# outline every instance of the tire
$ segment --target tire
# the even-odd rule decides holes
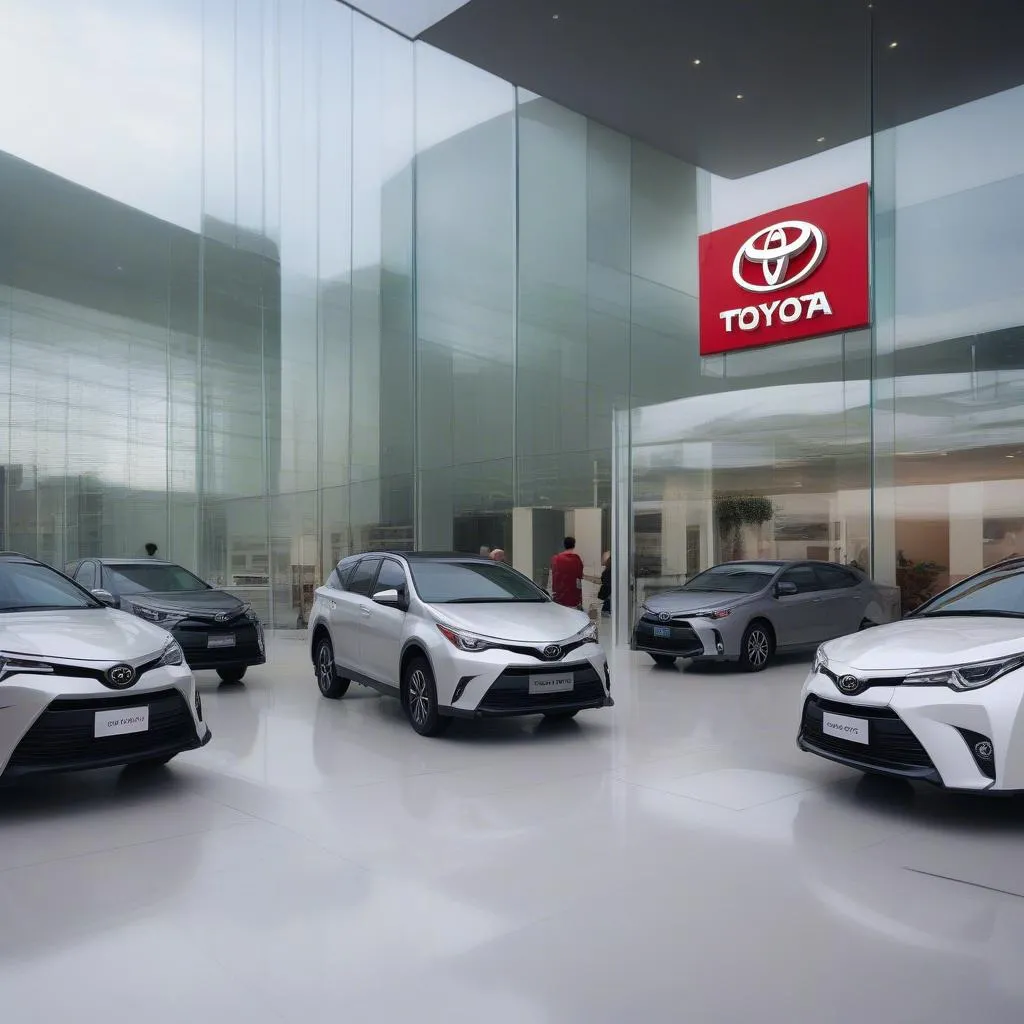
[[[554,722],[563,721],[567,722],[574,719],[579,712],[579,708],[575,710],[544,712],[544,719]]]
[[[650,656],[656,665],[663,668],[668,668],[674,666],[677,660],[676,656],[661,654],[651,654]]]
[[[218,669],[217,673],[223,683],[232,684],[241,682],[245,675],[247,670],[247,666],[240,665]]]
[[[742,669],[747,672],[761,672],[770,665],[774,657],[775,651],[775,640],[774,633],[769,624],[763,620],[755,620],[749,624],[743,635],[739,663]]]
[[[867,619],[863,619],[859,626],[859,631],[863,631],[875,627],[877,623],[871,622],[873,621]]]
[[[433,672],[428,662],[423,658],[414,658],[406,665],[402,682],[402,702],[411,727],[421,736],[432,737],[442,734],[451,724],[451,718],[439,713],[436,688]]]
[[[318,640],[315,648],[314,663],[318,686],[322,696],[328,699],[341,699],[349,689],[350,680],[339,677],[334,657],[332,644],[329,636],[323,635]]]

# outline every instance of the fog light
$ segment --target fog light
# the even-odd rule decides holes
[[[994,745],[988,737],[966,729],[957,729],[964,739],[979,771],[989,779],[995,780],[996,776],[994,761]]]

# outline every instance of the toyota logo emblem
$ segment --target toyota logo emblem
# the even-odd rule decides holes
[[[215,617],[215,621],[221,623],[227,621],[229,617],[227,613],[218,613]]]
[[[116,689],[125,689],[131,686],[135,682],[136,676],[136,672],[134,668],[126,664],[120,664],[113,667],[107,671],[107,678],[109,686]]]
[[[562,648],[557,645],[548,645],[543,650],[543,656],[549,660],[556,660],[562,655]]]
[[[732,272],[736,284],[747,291],[758,293],[770,292],[790,287],[807,279],[821,265],[826,253],[827,245],[825,233],[813,223],[788,219],[761,229],[745,241],[734,257]],[[809,249],[810,255],[802,260]],[[797,267],[793,268],[793,261],[797,261]]]
[[[845,693],[852,694],[857,692],[861,686],[860,680],[853,676],[848,675],[841,678],[838,682],[838,688]]]
[[[671,617],[670,613],[666,612],[662,612],[658,614],[659,621],[666,622],[670,621]]]

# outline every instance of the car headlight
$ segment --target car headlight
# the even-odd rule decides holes
[[[54,670],[52,665],[44,662],[24,658],[17,655],[0,652],[0,681],[8,676],[16,674],[52,674]]]
[[[726,608],[712,609],[680,613],[682,615],[688,617],[697,617],[713,619],[721,619],[727,617],[731,614],[731,610]]]
[[[594,643],[598,642],[598,628],[596,623],[591,622],[577,634],[568,641],[565,646],[573,644]]]
[[[495,644],[486,638],[465,631],[459,630],[442,623],[437,623],[438,629],[452,645],[460,650],[470,652],[479,652],[490,649]]]
[[[813,671],[815,674],[823,672],[829,668],[829,661],[823,646],[819,646],[816,652],[813,667]]]
[[[175,610],[156,609],[141,605],[131,604],[131,610],[136,616],[169,630],[186,619],[188,614]]]
[[[909,674],[904,680],[904,685],[944,685],[956,691],[973,690],[988,685],[1003,676],[1024,666],[1024,654],[1016,654],[1008,657],[965,665],[917,671]]]
[[[159,664],[162,666],[180,666],[184,664],[185,660],[183,651],[177,641],[171,640],[164,648]]]

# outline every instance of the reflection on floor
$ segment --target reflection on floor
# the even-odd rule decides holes
[[[755,678],[717,670],[663,671],[625,652],[615,658],[616,707],[552,729],[535,720],[456,724],[444,740],[421,740],[404,723],[397,703],[356,687],[341,703],[320,700],[301,641],[278,638],[268,667],[253,672],[246,686],[217,689],[215,677],[201,677],[214,742],[154,776],[109,772],[48,780],[0,793],[0,982],[5,1024],[101,1019],[107,1024],[231,1020],[301,1024],[418,1021],[478,1024],[816,1022],[1018,1022],[1024,1009],[1024,803],[1014,799],[971,799],[871,782],[795,749],[796,697],[806,664],[792,661]]]

